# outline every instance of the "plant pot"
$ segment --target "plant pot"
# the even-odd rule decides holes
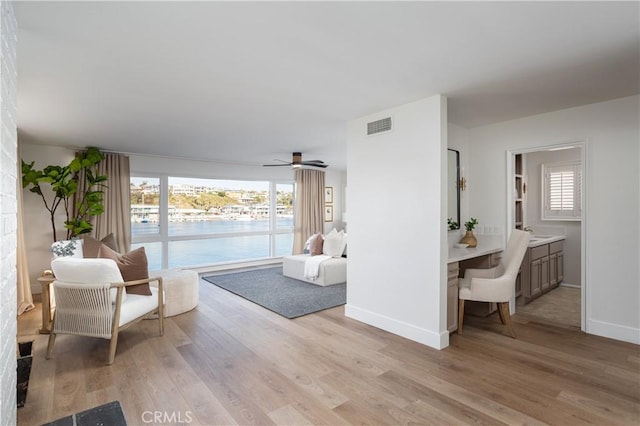
[[[26,400],[27,391],[29,380],[32,363],[32,355],[33,341],[18,343],[19,356],[17,359],[17,407],[24,407]]]
[[[472,231],[466,231],[465,235],[463,237],[460,241],[460,243],[468,244],[468,247],[476,247],[477,245],[477,240]]]

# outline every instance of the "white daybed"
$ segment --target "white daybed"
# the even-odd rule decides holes
[[[312,256],[309,254],[294,255],[283,257],[283,275],[292,278],[304,281],[313,284],[324,286],[332,285],[346,282],[347,264],[347,258],[342,257],[325,259],[320,265],[318,276],[315,280],[305,278],[305,260]]]

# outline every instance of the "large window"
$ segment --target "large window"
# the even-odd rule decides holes
[[[149,269],[197,266],[278,257],[291,254],[293,242],[293,184],[268,182],[220,180],[176,177],[155,177],[131,176],[131,215],[133,247],[144,246],[149,260]]]
[[[582,211],[581,207],[582,189],[582,170],[580,162],[567,162],[547,165],[543,163],[542,170],[542,185],[543,189],[542,194],[542,220],[580,220]]]

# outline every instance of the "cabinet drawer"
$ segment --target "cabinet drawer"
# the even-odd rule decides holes
[[[530,260],[534,261],[533,260],[548,256],[549,252],[549,245],[544,245],[538,247],[530,248]]]
[[[556,241],[558,242],[551,243],[550,246],[550,253],[556,253],[562,251],[563,251],[563,247],[564,241]]]

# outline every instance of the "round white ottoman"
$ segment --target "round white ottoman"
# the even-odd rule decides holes
[[[189,311],[197,306],[199,298],[199,277],[197,272],[191,270],[173,269],[153,271],[148,272],[150,277],[162,277],[165,297],[164,317],[171,317]],[[150,284],[157,288],[158,283],[155,281]]]

